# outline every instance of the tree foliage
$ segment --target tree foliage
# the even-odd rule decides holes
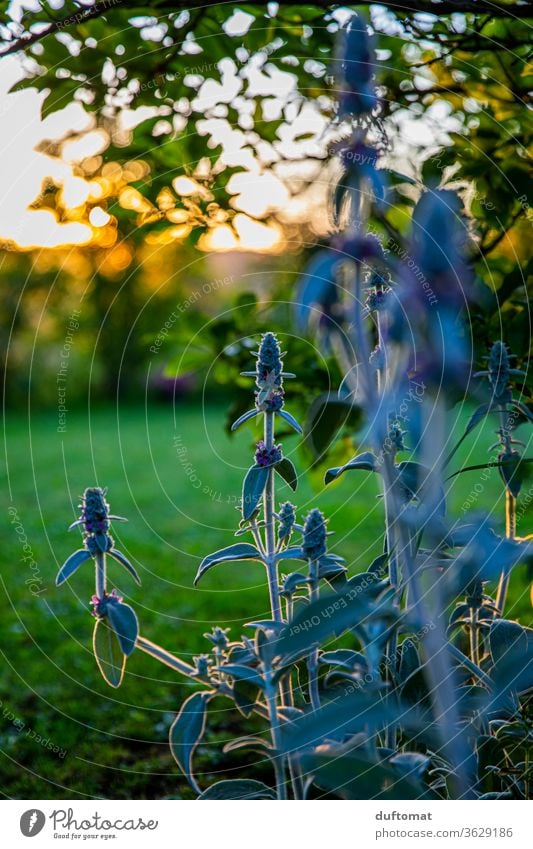
[[[521,359],[530,353],[527,288],[531,272],[529,249],[531,189],[528,173],[531,127],[527,114],[531,81],[526,21],[531,15],[531,3],[439,2],[424,0],[376,6],[368,4],[204,4],[158,0],[150,5],[109,0],[82,4],[68,0],[61,5],[44,3],[14,20],[11,4],[5,3],[0,25],[1,53],[21,55],[25,75],[15,88],[35,87],[45,94],[44,115],[78,101],[109,139],[100,168],[115,162],[123,166],[123,180],[112,187],[105,203],[119,234],[139,244],[148,233],[166,233],[169,240],[192,242],[223,225],[231,229],[242,212],[241,192],[247,182],[273,175],[288,188],[286,202],[245,213],[266,223],[286,222],[288,201],[330,176],[327,165],[339,123],[336,117],[338,90],[335,38],[351,8],[366,15],[375,39],[375,74],[379,103],[370,120],[391,188],[385,206],[374,212],[371,222],[394,253],[400,251],[415,200],[423,187],[459,186],[472,220],[472,256],[477,270],[477,295],[470,312],[480,357],[504,320],[504,333]],[[314,243],[319,234],[304,214],[290,235],[293,244]],[[396,183],[394,171],[399,162],[411,175],[414,184]],[[124,110],[137,110],[130,129],[124,124]],[[52,188],[45,203],[59,204]],[[182,176],[194,181],[183,191]],[[127,169],[131,162],[142,163],[141,169]]]

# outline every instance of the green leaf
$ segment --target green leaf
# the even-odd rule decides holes
[[[221,667],[221,671],[237,679],[246,681],[254,685],[259,688],[264,689],[265,684],[263,679],[256,670],[239,664],[226,664]]]
[[[528,468],[527,464],[522,462],[522,457],[520,453],[514,449],[508,452],[503,452],[498,456],[502,464],[499,468],[499,474],[506,487],[515,499],[517,498],[528,473]]]
[[[282,595],[288,595],[294,593],[299,588],[304,586],[309,583],[309,578],[305,575],[301,573],[290,573],[283,581]]]
[[[245,748],[265,753],[265,750],[272,750],[272,744],[268,739],[255,736],[244,737],[238,738],[224,745],[223,749],[224,753],[235,751]]]
[[[516,712],[516,694],[520,695],[533,691],[533,630],[529,628],[524,628],[517,623],[506,620],[497,620],[492,623],[489,635],[489,643],[492,657],[496,660],[490,674],[494,684],[492,691],[492,698],[486,706],[487,711],[498,717],[502,715],[509,716]]]
[[[170,729],[169,736],[170,749],[177,763],[191,786],[198,793],[202,793],[193,775],[192,762],[194,752],[205,731],[207,706],[213,695],[213,691],[203,691],[192,694],[183,704]]]
[[[96,660],[101,673],[105,681],[111,686],[115,688],[119,687],[122,681],[125,669],[126,661],[126,656],[123,652],[116,634],[105,619],[98,619],[95,624],[93,636],[93,649]]]
[[[141,580],[136,570],[126,557],[119,551],[115,549],[110,549],[107,553],[118,562],[125,567],[127,571],[131,574],[133,578],[138,585],[141,585]]]
[[[513,399],[512,403],[514,407],[520,411],[528,421],[533,422],[533,413],[522,403]]]
[[[256,703],[262,691],[263,690],[245,679],[235,679],[233,685],[233,698],[239,711],[243,716],[248,717],[252,714]]]
[[[316,460],[326,453],[339,430],[351,418],[352,406],[331,393],[324,393],[316,398],[311,404],[305,424],[305,439]]]
[[[248,471],[243,482],[242,497],[242,514],[244,519],[249,519],[255,511],[261,499],[267,483],[270,468],[254,465]]]
[[[91,558],[91,555],[87,549],[80,549],[75,552],[68,558],[59,571],[55,582],[58,587],[71,577],[84,562]]]
[[[277,799],[276,794],[274,790],[261,782],[249,779],[236,779],[234,780],[226,780],[218,782],[209,788],[199,796],[199,800],[240,800],[263,799]]]
[[[367,665],[364,656],[359,652],[348,649],[339,649],[334,651],[325,652],[320,655],[319,662],[322,664],[327,664],[342,667],[353,671],[356,665],[360,665],[365,669]]]
[[[415,710],[392,699],[379,698],[375,691],[370,692],[359,689],[357,683],[352,680],[352,685],[347,687],[342,693],[317,710],[310,710],[281,727],[281,747],[285,753],[295,753],[322,745],[325,740],[334,740],[343,741],[346,737],[363,732],[370,734],[385,728],[396,720],[401,720],[403,729],[419,729],[420,720]]]
[[[232,561],[245,560],[262,560],[261,554],[255,545],[248,543],[237,543],[219,550],[205,557],[201,563],[194,581],[194,586],[196,586],[203,575],[214,566],[220,563]]]
[[[430,758],[422,754],[415,752],[402,752],[389,759],[388,763],[407,775],[417,778],[421,778],[424,773],[427,769],[430,763]]]
[[[127,657],[133,652],[136,642],[139,630],[138,620],[134,610],[128,605],[121,602],[108,603],[106,612],[107,618],[117,637],[123,653]]]
[[[292,546],[281,551],[276,554],[276,560],[297,559],[304,559],[301,546]]]
[[[257,620],[257,621],[246,623],[244,627],[250,627],[256,629],[260,629],[265,632],[272,631],[280,631],[286,624],[277,620]]]
[[[318,785],[335,793],[343,799],[372,800],[414,800],[428,797],[429,790],[415,776],[403,776],[396,770],[385,762],[373,761],[366,752],[360,750],[344,751],[334,746],[329,746],[319,754],[303,755],[301,761],[304,772],[313,774]]]
[[[276,471],[294,491],[297,489],[297,474],[294,465],[290,459],[284,456],[274,467]]]
[[[494,664],[500,661],[507,661],[513,656],[527,653],[528,643],[528,638],[526,630],[517,622],[501,619],[497,619],[491,625],[489,633],[489,643],[491,655]]]
[[[298,434],[302,434],[303,432],[301,427],[294,417],[289,413],[285,410],[281,409],[276,413],[287,422],[293,430],[295,430]]]
[[[491,411],[492,406],[491,402],[480,406],[473,413],[468,421],[464,432],[446,459],[445,465],[447,465],[468,435]]]
[[[253,418],[259,414],[259,410],[254,409],[245,413],[238,418],[231,426],[231,431],[234,431],[247,421]]]
[[[355,470],[376,471],[376,458],[372,452],[363,452],[362,454],[358,455],[342,467],[337,467],[327,470],[324,481],[326,485],[337,478],[346,471]]]
[[[275,643],[275,653],[284,658],[305,655],[315,644],[320,644],[334,636],[338,636],[348,629],[379,619],[390,625],[397,621],[398,615],[388,598],[383,602],[375,601],[376,589],[370,585],[365,588],[353,587],[349,585],[342,592],[329,594],[299,609],[295,617],[281,632]]]
[[[347,572],[347,568],[345,567],[343,558],[329,554],[325,554],[318,559],[318,579],[324,579],[331,578]]]

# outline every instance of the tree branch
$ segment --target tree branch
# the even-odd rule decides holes
[[[209,7],[209,0],[164,0],[148,5],[144,2],[127,2],[123,0],[99,0],[92,7],[80,7],[79,11],[50,22],[49,26],[35,32],[28,31],[11,42],[4,39],[3,44],[7,45],[4,50],[0,49],[0,56],[4,56],[24,50],[49,36],[112,12],[116,9],[127,7],[134,14],[145,13],[151,16],[160,12],[168,13]],[[389,2],[383,3],[392,13],[409,15],[421,12],[437,16],[446,15],[458,12],[490,15],[494,18],[506,18],[520,20],[533,18],[533,2],[511,3],[494,3],[489,0],[409,0],[409,2]],[[325,11],[341,5],[321,0],[316,0],[311,4]],[[352,8],[375,5],[375,0],[362,0],[362,2],[351,4]],[[247,5],[265,7],[266,3],[255,0],[247,0]],[[227,1],[228,8],[233,5]]]

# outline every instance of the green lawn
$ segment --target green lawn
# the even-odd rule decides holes
[[[191,587],[201,556],[230,543],[239,517],[235,509],[254,436],[246,428],[230,440],[222,430],[224,410],[185,405],[108,409],[67,414],[65,433],[58,433],[54,414],[8,415],[6,427],[6,456],[10,491],[1,515],[5,523],[0,589],[2,594],[0,701],[0,772],[2,793],[15,798],[151,798],[191,796],[168,751],[167,735],[172,716],[191,687],[139,651],[131,657],[123,686],[114,692],[101,680],[91,652],[92,619],[87,610],[93,587],[91,567],[83,567],[70,584],[54,589],[55,573],[68,554],[79,545],[79,534],[65,531],[77,514],[78,495],[89,485],[107,486],[112,511],[129,518],[129,524],[114,524],[113,532],[118,546],[140,571],[144,587],[137,588],[118,564],[110,566],[111,581],[137,610],[143,634],[187,658],[209,647],[202,634],[216,624],[230,625],[235,639],[241,634],[241,623],[268,616],[268,600],[260,564],[233,564],[211,571],[197,590]],[[351,572],[362,571],[382,549],[382,513],[376,481],[370,473],[351,473],[323,492],[317,474],[304,476],[295,496],[283,485],[278,495],[297,502],[300,516],[312,506],[320,506],[329,517],[333,548],[346,558]],[[212,781],[222,767],[227,773],[243,765],[237,755],[220,757],[221,742],[234,732],[235,717],[224,701],[216,707],[216,728],[199,751],[203,782]],[[528,625],[532,616],[525,570],[519,569],[513,578],[507,615]],[[493,517],[501,524],[503,511],[502,486],[494,469],[472,510],[496,504]],[[452,514],[457,513],[481,476],[478,471],[457,478],[449,497]],[[486,427],[460,452],[460,461],[482,462],[494,435]],[[21,559],[23,552],[7,508],[13,506],[39,570],[35,575]],[[303,464],[295,436],[284,447],[301,471]],[[521,536],[531,532],[531,521],[526,510],[517,529]],[[37,579],[38,596],[29,591],[31,579]]]

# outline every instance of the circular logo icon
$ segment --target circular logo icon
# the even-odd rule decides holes
[[[45,813],[38,809],[30,809],[23,813],[20,819],[20,829],[23,835],[27,837],[33,837],[40,833],[44,826],[46,821]]]

